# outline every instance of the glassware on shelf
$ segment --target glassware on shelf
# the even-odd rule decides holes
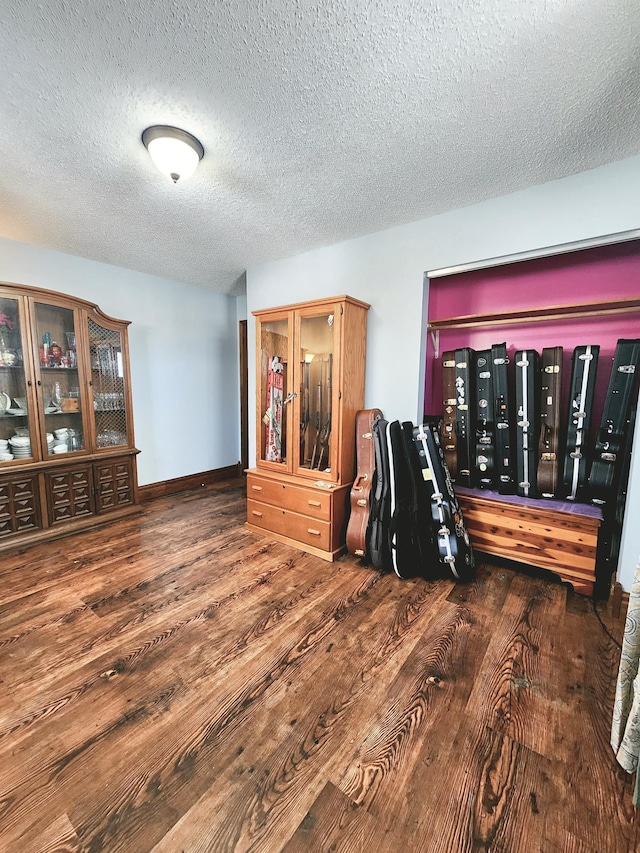
[[[56,406],[60,411],[62,402],[62,395],[60,382],[55,382],[52,387],[51,394],[51,405]]]
[[[15,346],[15,338],[19,333],[17,318],[17,303],[15,308],[8,306],[13,300],[6,300],[7,310],[0,310],[0,366],[13,366],[19,363],[18,352]],[[0,305],[0,309],[4,306]]]

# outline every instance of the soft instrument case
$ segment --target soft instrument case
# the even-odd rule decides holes
[[[387,450],[389,465],[390,520],[388,533],[391,564],[394,572],[401,578],[411,578],[423,573],[421,544],[414,503],[415,495],[414,484],[410,468],[411,461],[407,454],[401,425],[398,420],[388,423],[386,428]]]
[[[387,430],[388,422],[383,418],[377,418],[372,426],[375,460],[375,474],[372,486],[370,518],[367,536],[368,547],[366,549],[374,567],[381,570],[390,571],[392,566],[389,542],[390,512],[389,467],[387,445]]]
[[[349,553],[367,559],[367,536],[371,511],[371,497],[375,466],[375,451],[373,437],[373,424],[384,415],[379,408],[357,411],[355,420],[356,442],[356,475],[350,491],[350,513],[346,533],[346,545]]]

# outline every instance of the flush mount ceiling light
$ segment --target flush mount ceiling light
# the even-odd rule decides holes
[[[175,183],[180,179],[188,178],[193,174],[199,162],[204,155],[204,149],[201,143],[191,134],[181,129],[169,126],[153,126],[144,130],[142,134],[142,141],[158,169]]]

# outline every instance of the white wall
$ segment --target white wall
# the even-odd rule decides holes
[[[634,229],[640,227],[640,156],[452,212],[247,270],[247,311],[344,293],[371,303],[368,321],[366,407],[380,407],[388,418],[416,420],[422,416],[423,336],[425,314],[424,271]],[[640,549],[640,529],[625,525],[620,574],[624,589],[630,589],[633,571]],[[632,489],[627,517],[640,508],[640,455],[636,452],[630,485]],[[255,391],[255,324],[249,323],[250,400]],[[255,423],[250,423],[249,459],[255,460]]]
[[[95,303],[110,316],[131,321],[129,333],[136,447],[142,451],[137,458],[139,481],[141,485],[236,464],[239,459],[239,391],[236,299],[198,287],[0,238],[0,281],[16,282],[78,296]]]

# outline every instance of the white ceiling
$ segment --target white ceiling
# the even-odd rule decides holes
[[[182,0],[3,0],[0,24],[0,236],[229,292],[240,292],[246,267],[457,208],[640,153],[640,10],[635,0]],[[175,186],[155,169],[139,139],[144,128],[154,124],[174,124],[196,134],[207,151],[194,177]]]

